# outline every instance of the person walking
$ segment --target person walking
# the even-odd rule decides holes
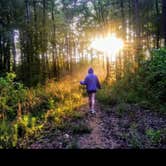
[[[97,75],[94,74],[94,72],[93,68],[89,68],[88,70],[88,74],[85,78],[84,81],[80,81],[81,86],[82,85],[86,85],[86,89],[88,94],[89,100],[89,104],[90,112],[94,114],[95,112],[95,99],[97,90],[101,89],[101,86],[98,78]]]

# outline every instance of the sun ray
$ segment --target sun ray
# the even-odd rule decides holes
[[[124,43],[122,39],[117,38],[115,34],[110,34],[105,37],[98,37],[94,39],[93,40],[91,43],[90,47],[97,50],[102,52],[108,55],[109,56],[110,56],[114,59],[115,59],[118,52],[123,49],[124,45]]]

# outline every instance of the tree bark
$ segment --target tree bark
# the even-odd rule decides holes
[[[159,8],[159,4],[158,0],[155,0],[156,13],[157,17],[157,24],[156,37],[156,47],[159,48],[160,46],[160,15]]]
[[[52,54],[53,68],[53,75],[54,77],[58,77],[57,64],[57,49],[56,34],[56,26],[55,22],[54,9],[55,5],[54,7],[54,0],[51,1],[52,5],[51,11],[52,17],[52,21],[53,31],[52,46]]]
[[[13,61],[13,70],[15,73],[16,69],[16,49],[14,37],[15,37],[15,32],[13,31],[11,35],[12,40],[11,38],[12,43],[12,47]]]
[[[2,37],[0,33],[0,73],[2,71],[3,65],[2,59],[3,55],[2,41]]]
[[[122,0],[120,0],[121,16],[122,18],[122,37],[124,41],[126,38],[126,26],[125,19],[124,6],[124,1]]]
[[[164,44],[165,48],[166,46],[166,0],[162,0],[162,18],[163,30]]]
[[[135,18],[134,16],[135,22],[135,32],[136,36],[135,41],[136,46],[135,44],[136,48],[135,46],[136,51],[135,58],[136,64],[135,68],[136,66],[135,70],[137,70],[137,67],[139,67],[141,62],[141,58],[139,53],[141,48],[140,44],[141,40],[140,35],[140,22],[139,7],[139,0],[134,0],[134,14]]]

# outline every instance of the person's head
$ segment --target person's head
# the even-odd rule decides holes
[[[89,68],[88,71],[89,74],[93,74],[94,72],[93,68]]]

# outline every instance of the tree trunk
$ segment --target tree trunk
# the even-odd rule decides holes
[[[135,40],[136,48],[135,46],[136,51],[135,58],[136,64],[135,68],[136,67],[135,69],[137,70],[137,67],[139,67],[141,62],[141,58],[139,52],[140,54],[140,47],[141,49],[140,44],[141,40],[140,35],[140,23],[139,8],[139,0],[134,0],[134,12],[135,18],[134,16],[135,22],[135,28],[136,36]]]
[[[2,71],[3,65],[2,59],[3,55],[2,41],[2,38],[0,33],[0,73]]]
[[[29,0],[25,0],[26,14],[26,23],[29,24],[30,20],[30,4]]]
[[[56,26],[55,22],[54,9],[54,0],[50,1],[52,2],[51,15],[52,13],[52,21],[53,31],[52,46],[52,54],[53,68],[53,75],[54,77],[58,77],[57,64],[57,50],[56,35]]]
[[[126,26],[125,19],[124,6],[124,1],[122,0],[120,0],[121,16],[122,18],[122,37],[124,41],[126,38]]]
[[[46,73],[47,68],[46,70],[46,55],[45,55],[47,42],[46,39],[46,0],[42,0],[43,9],[42,28],[43,28],[42,35],[42,42],[41,40],[42,44],[42,49],[41,47],[42,51],[42,73],[43,71],[42,76],[42,80],[44,83],[47,76]]]
[[[106,77],[106,81],[108,81],[110,76],[110,64],[108,55],[106,55],[106,70],[107,68]]]
[[[15,32],[13,31],[11,35],[12,40],[11,38],[12,43],[12,47],[13,61],[13,70],[15,73],[16,69],[16,49],[14,37],[15,37]]]
[[[38,33],[37,20],[38,22],[37,17],[37,7],[36,3],[37,5],[37,1],[33,0],[33,4],[34,16],[34,46],[35,44],[34,49],[34,53],[37,57],[37,52],[39,48],[38,37]]]
[[[7,39],[6,43],[4,47],[4,71],[6,72],[10,72],[10,39]]]
[[[162,18],[163,16],[162,20],[163,19],[162,23],[163,21],[163,30],[164,44],[166,48],[166,0],[162,0]]]
[[[24,56],[26,60],[26,62],[24,63],[22,63],[24,70],[23,72],[27,74],[24,74],[25,78],[23,79],[26,80],[26,84],[29,86],[31,86],[32,79],[31,66],[32,68],[31,63],[32,59],[31,56],[32,56],[30,52],[31,48],[30,33],[29,29],[30,27],[30,4],[29,0],[25,0],[25,23],[26,27],[23,35],[23,46]],[[27,79],[28,77],[28,81]]]
[[[155,0],[156,11],[157,19],[157,24],[156,37],[156,47],[159,48],[160,46],[160,15],[159,8],[159,4],[158,0]]]

